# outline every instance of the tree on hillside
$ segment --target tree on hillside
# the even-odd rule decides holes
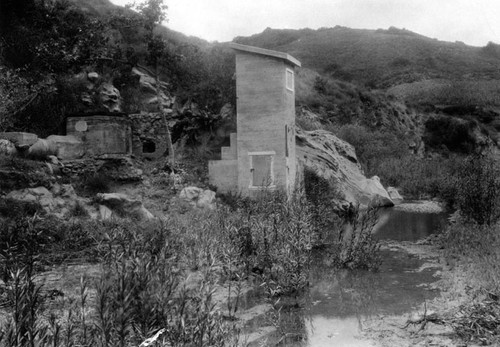
[[[11,129],[29,131],[38,131],[41,136],[57,131],[64,116],[74,105],[66,97],[69,92],[65,76],[81,71],[82,67],[94,63],[102,56],[108,54],[108,43],[103,22],[77,9],[68,2],[41,0],[1,0],[0,5],[0,63],[3,69],[0,74],[0,127],[4,130]]]
[[[0,27],[1,37],[0,44],[3,63],[11,68],[29,70],[31,75],[38,74],[75,72],[79,71],[82,66],[94,61],[103,54],[107,44],[107,39],[103,22],[96,18],[89,16],[73,7],[67,2],[55,2],[30,0],[18,1],[7,0],[1,2],[0,13]]]
[[[154,71],[158,109],[162,117],[166,131],[166,138],[171,166],[175,166],[175,156],[170,129],[162,103],[161,92],[160,65],[172,63],[173,58],[168,48],[167,42],[159,34],[155,34],[155,28],[167,19],[166,12],[168,8],[164,3],[164,0],[145,0],[139,3],[134,3],[127,6],[137,11],[142,16],[142,24],[145,30],[145,39],[148,49],[147,64],[154,67]]]

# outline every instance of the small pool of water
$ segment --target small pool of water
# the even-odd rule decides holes
[[[375,228],[375,234],[377,238],[383,240],[406,241],[417,241],[442,230],[446,226],[448,214],[444,212],[410,212],[402,206],[401,207],[397,207],[380,210],[379,221]]]
[[[366,320],[380,315],[399,315],[409,313],[422,306],[424,301],[432,299],[438,294],[438,290],[430,290],[427,285],[436,281],[434,268],[420,269],[424,262],[420,259],[402,251],[382,250],[382,263],[379,271],[375,272],[357,270],[353,271],[345,270],[339,271],[328,267],[328,262],[322,260],[322,254],[317,254],[310,276],[310,287],[308,293],[296,298],[282,298],[280,303],[281,311],[268,313],[266,318],[261,317],[252,322],[252,330],[272,323],[280,331],[270,335],[264,345],[274,345],[279,344],[285,346],[308,346],[365,347],[372,346],[372,342],[358,338]],[[446,213],[417,213],[392,208],[382,211],[380,221],[376,226],[375,235],[382,240],[415,241],[439,231],[446,223]],[[258,298],[246,298],[250,302]],[[256,341],[256,346],[264,341]],[[284,334],[289,337],[283,339]]]

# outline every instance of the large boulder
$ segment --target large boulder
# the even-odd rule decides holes
[[[315,172],[321,177],[333,183],[348,202],[368,206],[393,206],[394,204],[386,191],[376,176],[370,179],[366,178],[356,156],[354,147],[346,142],[338,138],[333,134],[324,130],[307,131],[297,130],[296,140],[297,146],[297,159],[305,168],[309,168]]]
[[[191,187],[186,187],[182,189],[179,195],[179,198],[190,203],[193,206],[204,209],[215,209],[215,201],[216,193],[210,190],[206,190],[193,186],[189,186]]]
[[[103,107],[107,109],[110,112],[122,112],[122,99],[119,90],[110,83],[104,83],[100,85],[98,90],[99,100]]]
[[[82,141],[76,137],[71,135],[64,136],[56,135],[52,135],[48,137],[47,136],[47,140],[53,142],[57,147],[57,157],[62,160],[78,159],[84,157],[84,146]]]
[[[396,187],[389,187],[388,186],[387,191],[392,201],[397,205],[399,205],[404,200],[403,195],[402,197]]]
[[[38,139],[38,137],[36,134],[23,132],[0,132],[0,139],[7,140],[11,142],[17,147],[21,149],[26,149],[30,146],[34,144]]]
[[[130,198],[124,194],[116,193],[98,193],[97,196],[97,202],[101,205],[103,205],[110,209],[112,212],[124,217],[128,216],[137,218],[141,220],[145,219],[146,220],[155,219],[154,215],[143,206],[142,202],[138,200],[134,200]],[[110,217],[109,211],[103,208],[100,208],[101,219],[102,218],[106,219]]]
[[[111,219],[113,215],[113,211],[111,209],[104,205],[99,205],[99,218],[102,220],[107,220]]]
[[[132,68],[132,74],[138,77],[139,81],[140,89],[137,96],[140,101],[148,111],[156,111],[158,102],[157,96],[156,83],[155,78],[137,68]],[[160,99],[162,105],[164,109],[168,111],[172,105],[172,99],[167,95],[169,86],[168,83],[160,81]]]
[[[41,159],[45,159],[51,155],[57,155],[58,149],[57,145],[53,142],[49,140],[43,139],[38,139],[33,145],[29,147],[28,151],[28,155],[30,158]]]
[[[15,146],[11,141],[4,139],[0,139],[0,155],[13,156],[14,156],[17,154],[17,150]]]

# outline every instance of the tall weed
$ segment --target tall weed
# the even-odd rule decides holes
[[[480,224],[493,225],[500,217],[500,167],[493,156],[488,156],[474,155],[466,159],[460,167],[457,184],[457,206],[464,217],[468,220]]]

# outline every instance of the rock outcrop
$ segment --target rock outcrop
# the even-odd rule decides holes
[[[401,203],[404,199],[400,194],[398,190],[394,187],[389,187],[388,186],[387,191],[392,201],[397,205]]]
[[[102,219],[107,219],[116,214],[123,217],[128,216],[137,218],[141,220],[149,220],[155,218],[153,214],[145,208],[141,201],[132,199],[124,194],[116,193],[101,193],[97,195],[97,202],[101,205],[103,205],[108,208],[99,208],[100,215]]]
[[[74,76],[74,81],[85,85],[85,90],[80,95],[80,111],[84,113],[107,112],[122,112],[123,102],[120,92],[112,83],[103,76],[100,76],[97,72],[91,71],[93,72],[82,72]]]
[[[380,182],[379,177],[366,178],[356,156],[354,147],[346,142],[338,138],[330,132],[323,130],[307,131],[297,130],[296,140],[297,148],[297,156],[299,161],[305,168],[309,168],[316,172],[319,176],[332,182],[344,196],[345,200],[354,204],[358,203],[365,206],[393,206],[394,204],[389,195]]]
[[[99,100],[103,107],[110,112],[122,112],[122,99],[119,90],[110,83],[103,83],[98,89]]]
[[[144,72],[140,69],[135,67],[132,70],[132,75],[139,77],[139,84],[140,88],[139,92],[137,96],[141,103],[147,111],[157,112],[158,110],[157,105],[158,103],[156,87],[156,82],[155,78]],[[161,103],[163,107],[166,112],[171,112],[171,109],[173,102],[172,98],[168,94],[168,83],[160,81],[160,93]]]

